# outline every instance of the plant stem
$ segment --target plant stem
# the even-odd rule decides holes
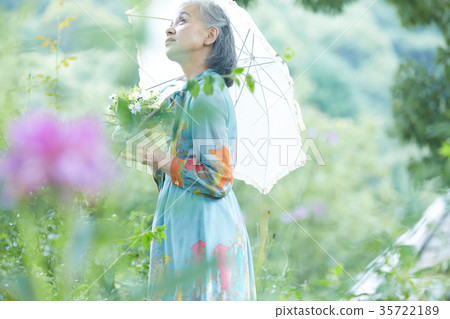
[[[58,63],[59,59],[59,55],[60,37],[61,39],[60,32],[60,26],[59,28],[60,22],[60,5],[62,5],[58,0],[57,2],[57,8],[58,6],[57,13],[57,41],[56,46],[55,63],[56,75],[55,80],[56,78],[54,89],[54,91],[55,107],[58,108],[57,99],[57,88],[59,81],[59,70]]]
[[[3,131],[0,127],[0,135],[3,141],[6,148],[7,149],[9,148],[5,137],[4,136]]]
[[[160,110],[159,108],[155,110],[148,114],[139,124],[136,130],[138,131],[147,120],[152,117],[155,113],[159,111]]]
[[[28,84],[29,86],[28,93],[27,110],[29,109],[31,97],[32,84],[31,83],[31,73],[29,73],[28,78]]]
[[[259,240],[257,254],[255,260],[255,270],[258,275],[262,267],[266,257],[266,253],[268,238],[268,223],[270,211],[267,212],[260,215]]]

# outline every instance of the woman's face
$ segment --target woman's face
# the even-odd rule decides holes
[[[204,27],[203,22],[200,16],[200,9],[198,3],[190,3],[181,7],[173,19],[170,27],[166,31],[167,38],[165,44],[167,57],[171,60],[181,63],[192,60],[196,55],[200,55],[205,46],[205,39],[207,38],[208,30]]]

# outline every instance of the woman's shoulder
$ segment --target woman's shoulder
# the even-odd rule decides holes
[[[200,74],[198,78],[198,83],[202,85],[206,83],[211,84],[214,88],[219,87],[222,92],[222,88],[227,85],[225,85],[225,81],[223,77],[217,70],[213,69],[210,68]]]
[[[195,97],[189,92],[187,92],[187,111],[193,118],[205,116],[211,118],[217,118],[224,117],[228,123],[230,112],[234,110],[230,95],[226,86],[222,87],[218,84],[216,82],[223,78],[219,74],[220,79],[216,80],[211,84],[211,88],[204,90],[204,82],[199,84],[199,90]]]
[[[187,88],[188,100],[190,103],[197,102],[209,102],[217,104],[218,103],[230,104],[228,103],[232,100],[227,98],[230,96],[227,86],[225,84],[224,78],[214,69],[208,69],[200,75],[197,79],[198,87],[190,89]]]

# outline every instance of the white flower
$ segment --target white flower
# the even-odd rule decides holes
[[[109,96],[109,99],[114,100],[117,98],[117,94],[113,94]]]
[[[106,113],[108,115],[112,115],[114,113],[112,109],[111,105],[107,105],[106,110],[105,114]]]
[[[129,107],[129,108],[133,114],[135,114],[141,110],[141,103],[138,101],[137,100],[134,104],[130,104]]]
[[[135,101],[140,97],[138,92],[132,92],[134,93],[130,93],[128,96],[129,99]]]
[[[146,90],[142,90],[140,94],[140,96],[143,100],[147,100],[148,102],[152,96],[152,91]]]

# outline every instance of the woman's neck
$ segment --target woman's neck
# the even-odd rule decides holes
[[[204,64],[194,65],[182,66],[183,71],[187,79],[189,79],[193,78],[197,75],[203,72],[209,68],[207,64],[206,63],[202,63]]]

